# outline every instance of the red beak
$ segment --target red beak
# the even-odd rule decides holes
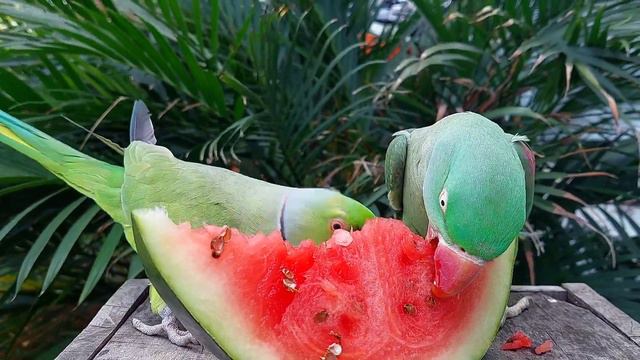
[[[435,275],[434,286],[432,290],[433,295],[440,298],[445,298],[455,296],[467,287],[477,276],[484,265],[484,262],[471,256],[460,249],[447,245],[439,236],[439,240],[434,255]],[[433,235],[433,231],[428,232]]]

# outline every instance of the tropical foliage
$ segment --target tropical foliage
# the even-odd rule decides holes
[[[362,42],[379,8],[374,2],[336,0],[314,1],[193,1],[107,0],[89,2],[0,0],[0,108],[69,144],[108,162],[122,163],[118,148],[127,145],[129,115],[133,99],[142,98],[153,110],[159,143],[185,159],[234,168],[251,176],[293,186],[332,186],[364,202],[381,215],[390,216],[382,174],[385,148],[395,130],[428,125],[450,113],[473,110],[495,120],[508,131],[528,136],[537,155],[538,167],[535,206],[521,240],[523,245],[515,283],[587,282],[624,309],[639,318],[640,286],[640,226],[631,211],[638,207],[638,103],[640,99],[639,8],[631,1],[568,1],[534,0],[458,1],[415,0],[416,11],[400,24],[388,25],[375,43]],[[0,289],[3,304],[0,308],[0,354],[18,358],[55,355],[117,286],[128,278],[141,275],[141,263],[121,239],[121,230],[90,201],[69,189],[32,162],[0,146]]]

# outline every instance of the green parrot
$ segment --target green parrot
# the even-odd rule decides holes
[[[140,100],[134,104],[130,133],[131,142],[124,152],[124,167],[106,163],[79,152],[0,110],[0,141],[33,159],[81,193],[91,198],[117,222],[123,226],[128,243],[135,249],[130,212],[138,208],[164,207],[174,222],[190,222],[195,226],[206,224],[234,227],[245,233],[269,233],[278,229],[284,238],[295,245],[308,238],[318,243],[325,241],[338,229],[359,229],[374,214],[360,203],[333,190],[320,188],[296,188],[281,186],[245,176],[227,169],[179,160],[166,148],[155,145],[155,138],[149,111]],[[163,316],[163,323],[155,327],[133,322],[138,329],[150,335],[166,332],[171,341],[184,346],[191,340],[175,326],[175,320],[153,288],[150,295],[152,310]]]
[[[527,137],[507,134],[497,124],[471,111],[447,116],[431,126],[397,132],[388,148],[385,161],[385,180],[389,190],[388,195],[391,206],[402,214],[402,219],[411,229],[437,244],[434,257],[435,266],[434,295],[441,297],[454,296],[470,283],[485,264],[502,254],[518,236],[532,207],[535,166],[534,154],[526,144]]]

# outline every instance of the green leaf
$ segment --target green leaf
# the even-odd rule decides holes
[[[65,190],[66,189],[61,189],[43,198],[32,204],[26,208],[9,221],[0,231],[0,243],[8,233],[16,226],[19,221],[40,205],[49,199],[56,195]]]
[[[584,82],[586,83],[588,87],[610,107],[613,116],[616,121],[619,117],[618,107],[617,103],[613,97],[605,90],[597,79],[592,69],[585,65],[576,63],[575,66]]]
[[[174,30],[170,28],[144,7],[132,1],[126,0],[118,0],[113,4],[123,13],[130,13],[134,14],[141,19],[150,24],[156,29],[164,36],[168,38],[174,42],[177,38],[176,34]]]
[[[16,285],[12,300],[17,296],[24,282],[30,273],[35,263],[50,240],[54,233],[62,223],[86,198],[82,197],[68,205],[49,222],[29,250],[22,263],[16,280]]]
[[[544,172],[537,172],[535,177],[537,181],[538,180],[552,179],[556,180],[568,178],[593,177],[601,177],[603,176],[612,178],[616,178],[616,176],[610,173],[593,171],[591,172],[576,173],[554,172]]]
[[[48,179],[55,178],[40,165],[33,160],[17,152],[11,148],[0,143],[0,179],[8,177],[28,177],[40,179],[44,178]]]
[[[44,294],[57,275],[66,260],[68,255],[78,239],[89,223],[101,209],[97,205],[93,205],[72,225],[64,236],[57,248],[53,256],[43,283],[40,295]]]
[[[37,91],[32,88],[29,84],[23,81],[16,75],[13,72],[10,68],[6,68],[0,67],[0,79],[2,79],[2,89],[10,94],[15,101],[20,102],[35,101],[42,100]]]
[[[78,301],[78,305],[82,303],[88,297],[95,287],[102,276],[114,252],[122,237],[123,229],[121,225],[116,223],[106,237],[93,264],[85,283]]]
[[[213,0],[210,5],[211,9],[210,22],[209,27],[210,25],[210,51],[212,56],[215,56],[218,50],[219,45],[218,32],[218,25],[220,12],[218,0]]]
[[[178,26],[182,32],[184,37],[188,37],[190,33],[187,27],[186,22],[183,15],[180,2],[176,1],[169,1],[168,3],[170,7],[173,14],[173,18],[175,19]],[[180,37],[177,38],[180,39]]]
[[[587,207],[587,203],[578,197],[571,193],[557,188],[552,187],[539,184],[536,184],[534,191],[536,193],[547,194],[558,197],[562,197],[573,201],[581,204]]]
[[[4,195],[26,189],[37,187],[44,185],[54,184],[59,182],[59,180],[53,179],[38,179],[30,181],[24,182],[16,185],[7,187],[0,189],[0,197]]]
[[[192,21],[194,25],[199,48],[201,54],[204,53],[205,46],[203,29],[202,6],[200,0],[192,0]]]
[[[369,207],[379,199],[387,194],[388,190],[386,185],[382,186],[376,190],[371,194],[363,200],[361,201],[363,205]]]
[[[140,258],[137,254],[133,254],[131,257],[131,263],[130,261],[127,277],[127,279],[132,279],[139,275],[144,270],[143,265]]]
[[[508,106],[491,110],[482,114],[489,119],[496,119],[509,116],[517,116],[533,118],[542,121],[547,124],[554,122],[552,119],[549,119],[527,107]]]

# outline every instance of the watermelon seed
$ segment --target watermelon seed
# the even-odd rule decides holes
[[[436,300],[434,296],[428,295],[427,295],[425,299],[425,303],[426,302],[428,306],[435,306],[436,304]]]
[[[339,356],[342,352],[342,347],[340,344],[336,343],[332,343],[327,349],[328,352],[336,356]]]
[[[328,319],[329,315],[327,311],[326,310],[322,310],[314,315],[314,322],[317,324],[325,322]]]
[[[415,315],[416,314],[416,310],[414,305],[409,303],[403,305],[403,310],[405,313],[406,314],[411,315]]]
[[[295,281],[295,280],[288,278],[284,278],[283,281],[284,286],[286,287],[288,291],[293,292],[297,292],[297,285]]]
[[[225,243],[229,241],[231,237],[231,232],[228,226],[224,225],[221,230],[219,234],[217,235],[211,240],[210,247],[212,251],[212,258],[219,258],[223,251]]]
[[[319,359],[324,360],[337,360],[337,358],[342,352],[341,339],[341,335],[337,332],[333,330],[332,329],[329,333],[329,334],[337,339],[337,342],[330,345],[328,347],[324,355]]]
[[[286,268],[282,268],[281,271],[286,278],[289,279],[294,279],[294,274],[290,270]]]

